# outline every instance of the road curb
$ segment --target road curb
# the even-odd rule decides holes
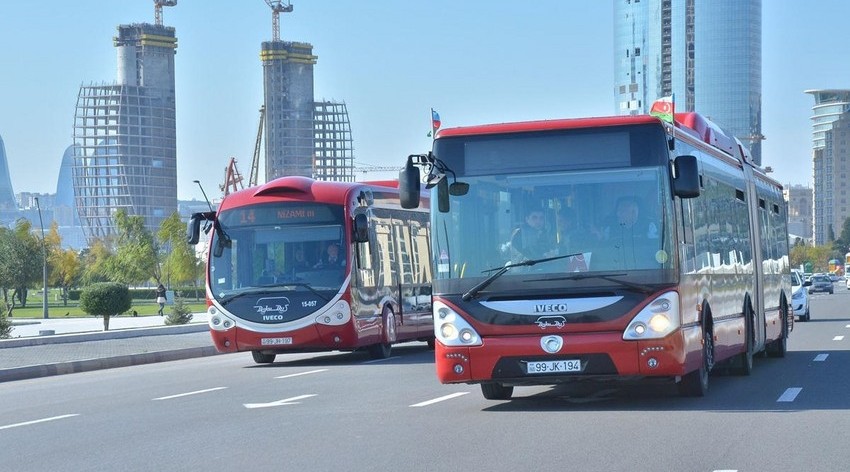
[[[28,379],[113,368],[194,358],[216,355],[221,354],[212,346],[200,347],[126,355],[97,359],[93,359],[28,366],[5,369],[0,369],[0,383],[11,381]]]
[[[96,331],[81,333],[66,334],[16,338],[0,340],[0,349],[28,346],[36,346],[52,344],[74,343],[112,339],[124,339],[143,336],[185,334],[208,331],[210,327],[205,323],[191,323],[182,325],[147,327],[129,328],[107,331]]]

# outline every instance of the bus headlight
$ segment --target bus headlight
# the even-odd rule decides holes
[[[209,324],[210,328],[216,331],[227,331],[235,326],[235,322],[231,319],[220,312],[212,313],[209,319]]]
[[[636,315],[631,321],[622,336],[624,340],[658,339],[666,336],[680,327],[679,301],[678,292],[666,292],[654,300]]]
[[[476,346],[482,344],[480,337],[473,327],[453,310],[443,303],[437,301],[433,303],[434,319],[434,330],[436,339],[446,346]]]

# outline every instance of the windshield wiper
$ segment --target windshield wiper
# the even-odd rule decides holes
[[[598,274],[587,273],[585,274],[576,274],[565,276],[541,278],[542,279],[527,280],[528,282],[539,281],[577,280],[596,278],[612,282],[631,289],[644,293],[651,293],[653,290],[643,285],[623,280],[616,278],[628,275],[624,273]]]
[[[546,258],[526,260],[521,262],[505,264],[505,266],[485,270],[482,272],[488,272],[497,271],[462,295],[462,301],[468,301],[471,299],[476,297],[478,293],[489,285],[499,277],[505,273],[511,268],[525,266],[532,266],[537,264],[576,256],[583,255],[582,251],[577,253],[569,254]]]

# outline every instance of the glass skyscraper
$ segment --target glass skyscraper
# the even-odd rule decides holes
[[[761,0],[716,0],[700,2],[693,0],[614,0],[614,53],[616,114],[647,114],[655,99],[675,95],[676,111],[697,111],[749,146],[756,163],[761,161],[761,68]]]
[[[850,90],[842,89],[819,89],[805,91],[814,97],[812,143],[813,187],[813,228],[814,244],[821,245],[826,244],[840,236],[844,220],[850,216],[850,203],[848,179],[850,172],[850,99]]]

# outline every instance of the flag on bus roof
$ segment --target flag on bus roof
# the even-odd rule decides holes
[[[663,97],[655,101],[652,105],[649,114],[657,117],[672,124],[674,120],[675,106],[674,94],[668,97]]]
[[[430,134],[435,136],[436,132],[440,127],[441,126],[441,122],[439,114],[432,108],[431,108],[432,130],[432,134]]]

